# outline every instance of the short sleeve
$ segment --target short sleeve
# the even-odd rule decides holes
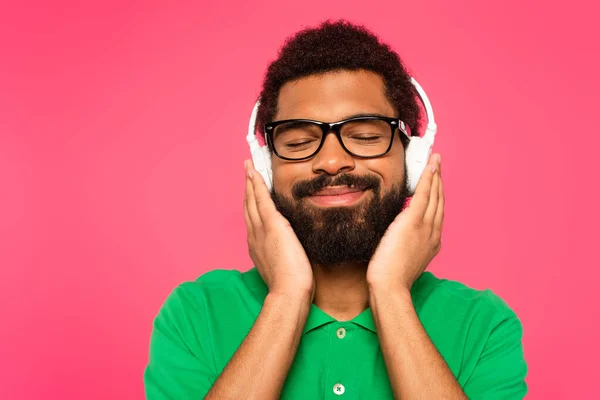
[[[470,377],[467,381],[463,389],[468,398],[472,400],[520,399],[524,398],[528,391],[525,379],[527,372],[527,368],[522,345],[522,325],[517,316],[512,313],[502,320],[491,332],[484,348]]]
[[[149,361],[144,374],[144,386],[147,400],[180,399],[201,399],[208,393],[217,377],[215,373],[210,339],[208,335],[207,325],[203,318],[202,308],[192,302],[186,294],[184,286],[179,286],[169,296],[163,305],[154,321],[150,342],[149,355]]]

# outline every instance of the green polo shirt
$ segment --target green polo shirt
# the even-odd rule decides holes
[[[148,364],[143,376],[147,399],[200,399],[205,396],[252,327],[260,311],[268,290],[257,270],[253,269],[243,273],[235,270],[215,270],[200,276],[196,281],[183,283],[170,294],[156,317],[151,338]],[[515,314],[501,299],[488,290],[476,291],[457,282],[439,279],[426,271],[413,285],[411,292],[416,311],[425,329],[469,399],[522,399],[528,390],[525,381],[527,370],[522,347],[522,326]],[[281,399],[393,399],[392,392],[372,315],[369,308],[350,321],[337,321],[312,304],[294,360],[281,393]],[[273,335],[278,331],[273,325]]]

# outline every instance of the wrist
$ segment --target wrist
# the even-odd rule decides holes
[[[291,305],[306,305],[310,306],[312,302],[312,295],[310,291],[300,290],[290,291],[276,290],[272,290],[267,294],[266,298],[274,302]]]
[[[299,293],[296,294],[287,292],[270,292],[265,299],[262,310],[270,310],[275,312],[278,316],[281,326],[293,326],[295,331],[300,332],[305,325],[310,309],[312,301],[310,296],[305,294]]]
[[[381,299],[392,301],[395,303],[404,303],[409,304],[412,308],[412,298],[409,285],[391,285],[388,283],[369,283],[368,285],[370,302],[372,303]]]
[[[398,283],[396,282],[392,283],[388,280],[380,282],[368,282],[369,293],[380,293],[391,294],[395,295],[404,296],[408,295],[410,298],[411,285],[403,283]]]

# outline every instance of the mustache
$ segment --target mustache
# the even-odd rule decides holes
[[[377,192],[379,192],[380,182],[375,176],[369,175],[362,176],[347,174],[334,176],[322,175],[316,178],[299,182],[292,187],[292,196],[297,200],[313,195],[324,188],[331,186],[352,186],[362,191],[372,189]]]

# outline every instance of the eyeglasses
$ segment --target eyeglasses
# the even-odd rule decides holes
[[[374,158],[382,156],[388,153],[392,146],[394,133],[396,128],[410,140],[409,127],[404,122],[396,118],[377,116],[359,116],[333,123],[328,123],[305,119],[292,119],[273,122],[265,125],[266,140],[273,150],[276,156],[282,159],[295,161],[308,159],[316,154],[322,147],[328,133],[335,133],[343,149],[351,155],[358,158]]]

